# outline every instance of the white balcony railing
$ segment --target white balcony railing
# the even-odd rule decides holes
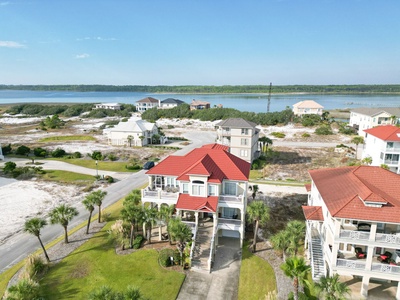
[[[365,270],[366,264],[364,261],[356,260],[338,259],[337,260],[337,267],[343,267],[351,269]]]
[[[385,243],[396,244],[400,245],[400,236],[398,235],[391,234],[387,234],[377,233],[376,236],[376,241]]]
[[[241,226],[242,222],[241,220],[233,219],[218,218],[218,225],[220,229],[235,230],[239,230]]]
[[[366,262],[364,261],[357,260],[341,259],[337,259],[337,267],[349,269],[360,270],[366,270]],[[400,276],[400,266],[393,265],[381,263],[373,263],[371,266],[371,272],[375,272],[393,274],[399,274]]]
[[[384,164],[391,165],[398,165],[399,161],[400,160],[395,160],[385,159],[384,162]]]
[[[357,231],[347,230],[342,230],[340,233],[339,237],[342,238],[350,239],[355,240],[368,240],[370,235],[370,233],[368,232]]]
[[[168,202],[175,201],[177,201],[179,194],[178,192],[169,192],[161,190],[154,190],[142,189],[142,199],[151,198],[154,200],[164,200]]]
[[[353,230],[342,230],[339,235],[340,238],[355,240],[362,241],[368,241],[370,236],[370,232],[359,231]],[[376,233],[375,241],[381,243],[386,243],[391,244],[400,245],[400,235],[392,234],[390,234]]]
[[[238,196],[230,195],[220,195],[219,197],[219,201],[225,202],[238,203],[242,203],[243,201],[243,195]]]
[[[377,272],[385,273],[398,274],[400,275],[400,266],[398,266],[387,264],[372,264],[371,270]]]

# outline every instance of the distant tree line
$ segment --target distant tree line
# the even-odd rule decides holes
[[[160,86],[134,85],[0,85],[0,90],[18,90],[41,91],[64,91],[87,92],[138,92],[161,93],[188,93],[192,94],[213,93],[269,93],[269,85],[224,85],[220,86],[198,85],[172,86],[158,85]],[[357,84],[353,85],[284,85],[272,86],[272,93],[305,93],[328,94],[347,94],[370,93],[389,93],[393,94],[400,93],[400,84],[392,84],[370,85]]]
[[[242,118],[256,123],[262,125],[267,125],[286,124],[293,120],[293,113],[291,109],[287,108],[280,112],[259,113],[249,112],[244,112],[230,108],[214,108],[199,110],[190,110],[190,106],[187,104],[182,104],[171,109],[161,109],[153,108],[142,113],[142,118],[150,122],[154,122],[161,118],[179,118],[198,119],[202,121],[212,121],[231,118]]]

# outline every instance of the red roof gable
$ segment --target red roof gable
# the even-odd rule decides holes
[[[175,208],[179,209],[197,211],[212,212],[216,212],[218,203],[218,196],[198,197],[191,196],[188,194],[180,194]]]
[[[306,220],[323,221],[324,219],[321,206],[302,206],[303,212],[306,219]]]
[[[314,183],[322,197],[331,215],[335,217],[365,220],[400,223],[400,176],[394,173],[379,167],[365,166],[360,166],[356,167],[346,167],[330,169],[322,169],[309,171],[311,177]],[[365,206],[365,202],[373,202],[382,204],[382,207]]]
[[[209,148],[205,147],[195,149],[184,156],[170,156],[145,173],[151,175],[163,175],[176,176],[180,180],[189,180],[189,175],[194,175],[207,176],[209,182],[221,182],[225,179],[233,180],[246,181],[248,180],[250,169],[250,164],[224,150],[218,148]]]
[[[400,141],[400,128],[397,127],[392,125],[387,125],[383,126],[379,126],[365,130],[364,129],[365,132],[385,141]]]
[[[224,145],[215,143],[213,144],[207,144],[202,146],[202,148],[215,149],[220,149],[222,150],[229,151],[229,146]]]

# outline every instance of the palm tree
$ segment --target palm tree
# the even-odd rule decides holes
[[[29,279],[24,279],[20,280],[16,285],[10,286],[5,294],[5,299],[14,300],[21,300],[19,299],[28,300],[34,300],[39,299],[39,292],[40,288],[38,283],[32,279],[28,278]]]
[[[132,143],[133,137],[132,135],[128,135],[127,138],[129,145],[129,147],[132,147]]]
[[[270,240],[274,249],[280,251],[282,251],[282,258],[284,262],[286,259],[286,253],[287,249],[290,245],[290,241],[285,230],[282,230],[272,236]]]
[[[146,237],[148,241],[149,244],[151,244],[151,236],[152,226],[155,221],[157,217],[157,212],[156,208],[153,208],[149,206],[148,207],[142,208],[142,216],[143,230],[143,234],[145,234],[147,227],[147,232]]]
[[[95,202],[93,197],[92,194],[90,194],[85,197],[85,198],[82,202],[82,203],[84,206],[89,212],[88,222],[87,225],[86,234],[90,233],[89,232],[89,229],[91,221],[92,214],[94,210],[95,206]]]
[[[165,224],[167,227],[168,236],[170,235],[168,231],[168,229],[169,221],[170,221],[175,210],[175,205],[171,205],[171,206],[164,204],[162,204],[158,213],[159,218],[163,221],[165,222]],[[162,234],[161,231],[161,224],[160,227],[160,235]],[[169,239],[170,241],[171,244],[171,239]]]
[[[265,154],[267,152],[268,148],[268,146],[273,144],[273,141],[269,138],[265,136],[258,139],[258,140],[261,144],[261,152]]]
[[[47,261],[48,262],[50,262],[47,252],[44,246],[40,237],[40,232],[42,228],[48,224],[46,220],[44,219],[35,217],[26,221],[24,225],[24,231],[36,236],[37,237],[42,248]]]
[[[370,156],[365,157],[363,160],[362,158],[362,163],[366,165],[371,165],[373,161],[372,157]]]
[[[74,217],[78,215],[78,212],[76,208],[69,205],[63,204],[62,204],[50,211],[50,220],[51,224],[59,224],[63,226],[65,235],[65,243],[68,243],[68,235],[67,228],[69,223],[73,218]]]
[[[301,245],[301,242],[304,240],[305,236],[305,223],[301,221],[295,220],[289,222],[286,226],[285,230],[287,233],[289,240],[289,246],[287,249],[288,251],[296,256]]]
[[[307,278],[310,271],[310,266],[306,265],[304,258],[293,256],[295,257],[290,257],[281,265],[281,269],[284,271],[285,275],[292,279],[293,279],[294,293],[294,300],[299,300],[299,286],[301,285],[308,284]]]
[[[177,242],[177,246],[178,250],[180,252],[181,262],[182,266],[183,264],[183,253],[187,243],[192,239],[192,231],[186,224],[182,222],[180,218],[175,218],[170,220],[169,225],[169,229],[168,229],[170,233],[172,238]]]
[[[360,136],[356,136],[350,141],[356,145],[356,151],[355,155],[357,159],[357,157],[358,145],[361,144],[365,143],[364,142],[364,138]]]
[[[257,185],[249,185],[249,190],[252,191],[252,196],[253,200],[254,200],[256,196],[258,191],[259,191],[259,186]]]
[[[98,218],[98,223],[101,223],[101,206],[105,196],[107,195],[107,192],[105,191],[98,190],[94,192],[93,192],[90,194],[93,200],[95,205],[97,205],[99,209]]]
[[[327,277],[323,276],[321,277],[319,282],[315,284],[316,287],[318,291],[324,295],[324,299],[327,300],[344,300],[346,299],[345,295],[350,293],[350,289],[346,284],[339,281],[339,275],[335,273],[332,277],[328,275]]]
[[[130,248],[133,248],[134,232],[135,226],[139,221],[143,219],[143,214],[144,212],[141,206],[135,204],[134,202],[130,201],[124,201],[123,208],[121,211],[121,215],[124,221],[126,221],[130,223],[130,237],[129,241],[130,245]]]
[[[251,221],[256,223],[255,224],[254,237],[252,246],[253,248],[253,252],[257,251],[256,250],[256,242],[258,230],[259,226],[265,225],[269,219],[269,209],[263,201],[253,201],[248,205],[247,209],[248,217]]]

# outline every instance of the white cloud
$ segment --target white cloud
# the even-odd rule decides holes
[[[90,55],[86,53],[82,53],[84,54],[79,54],[74,57],[77,59],[84,59],[90,57]]]
[[[11,48],[25,48],[26,46],[17,42],[11,41],[0,41],[0,47]]]
[[[77,38],[77,41],[85,41],[89,40],[106,41],[114,41],[118,40],[115,38],[111,38],[95,37],[85,37],[83,38]]]

